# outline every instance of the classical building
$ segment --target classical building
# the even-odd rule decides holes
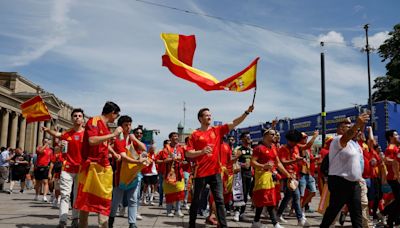
[[[42,144],[42,140],[44,136],[44,132],[40,130],[42,126],[51,127],[57,127],[57,130],[61,131],[72,127],[71,114],[73,107],[59,99],[55,95],[44,90],[39,86],[28,80],[17,73],[13,72],[0,72],[0,146],[2,146],[14,148],[19,147],[29,152],[34,152],[37,146]],[[20,104],[37,95],[40,95],[44,101],[49,111],[53,121],[45,121],[26,124],[26,120],[21,114]]]

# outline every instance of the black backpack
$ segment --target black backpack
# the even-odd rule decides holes
[[[321,173],[326,177],[328,177],[329,171],[329,154],[325,156],[321,163],[320,168]]]

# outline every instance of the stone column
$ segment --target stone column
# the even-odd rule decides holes
[[[22,116],[19,128],[20,129],[19,134],[19,142],[18,147],[22,149],[23,150],[25,149],[25,145],[26,129],[26,119],[23,117]]]
[[[3,109],[2,113],[1,111],[2,117],[2,125],[1,132],[0,145],[6,147],[10,146],[8,145],[7,144],[8,135],[9,117],[9,113],[10,111],[6,109]]]
[[[51,122],[49,121],[48,120],[45,124],[46,128],[51,129]],[[46,138],[50,138],[50,134],[46,132],[45,135]]]
[[[44,126],[44,122],[42,121],[40,122],[39,123],[38,130],[38,134],[37,145],[41,146],[43,145],[42,143],[44,136],[44,132],[43,134],[42,127]]]
[[[33,122],[26,125],[26,131],[25,146],[25,150],[29,152],[33,152],[36,153],[37,139],[37,122]]]
[[[10,147],[12,148],[16,148],[16,144],[18,128],[18,120],[19,114],[14,112],[13,112],[11,116],[11,123],[10,140]]]

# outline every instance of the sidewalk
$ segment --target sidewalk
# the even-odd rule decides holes
[[[54,227],[58,224],[58,209],[52,209],[51,204],[39,201],[33,201],[34,195],[34,190],[28,190],[21,194],[19,192],[19,188],[17,185],[13,194],[0,193],[0,227],[4,228],[13,227],[49,228]],[[171,218],[166,216],[166,210],[157,206],[140,206],[139,211],[144,219],[137,222],[138,227],[187,227],[189,218],[187,210],[183,210],[184,218],[175,217]],[[236,222],[232,221],[232,216],[227,217],[229,227],[251,227],[251,221],[254,217],[254,213],[248,204],[246,211],[247,218],[249,218],[249,222]],[[305,215],[312,227],[318,227],[322,218],[321,214],[315,213]],[[115,221],[114,227],[128,227],[128,223],[127,218],[117,217]],[[286,227],[296,227],[297,221],[295,217],[284,216],[288,220],[288,224],[280,224]],[[89,220],[90,227],[96,227],[97,223],[97,216],[91,213]],[[197,223],[197,227],[214,227],[212,226],[206,226],[204,217],[198,216]],[[319,201],[319,197],[313,199],[312,208],[316,208]],[[272,228],[270,220],[262,217],[262,222]],[[346,227],[352,227],[347,218]],[[8,189],[8,183],[5,188]],[[67,224],[70,225],[70,220]]]

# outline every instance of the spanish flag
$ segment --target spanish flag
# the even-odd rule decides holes
[[[43,121],[51,119],[51,117],[47,108],[47,107],[41,97],[38,95],[21,104],[22,114],[26,119],[26,122],[29,123],[34,122]]]
[[[275,186],[273,181],[272,174],[271,172],[262,170],[263,169],[256,168],[255,170],[253,195],[252,196],[253,204],[257,207],[272,206],[276,206],[277,204],[275,190]]]
[[[165,66],[176,76],[194,83],[206,91],[219,90],[225,90],[229,91],[242,92],[250,89],[256,87],[256,77],[257,63],[259,59],[258,56],[248,67],[220,82],[215,77],[208,73],[192,67],[193,58],[196,46],[195,36],[193,35],[188,36],[176,34],[170,34],[162,33],[160,38],[164,41],[166,52],[162,57],[162,65]]]

